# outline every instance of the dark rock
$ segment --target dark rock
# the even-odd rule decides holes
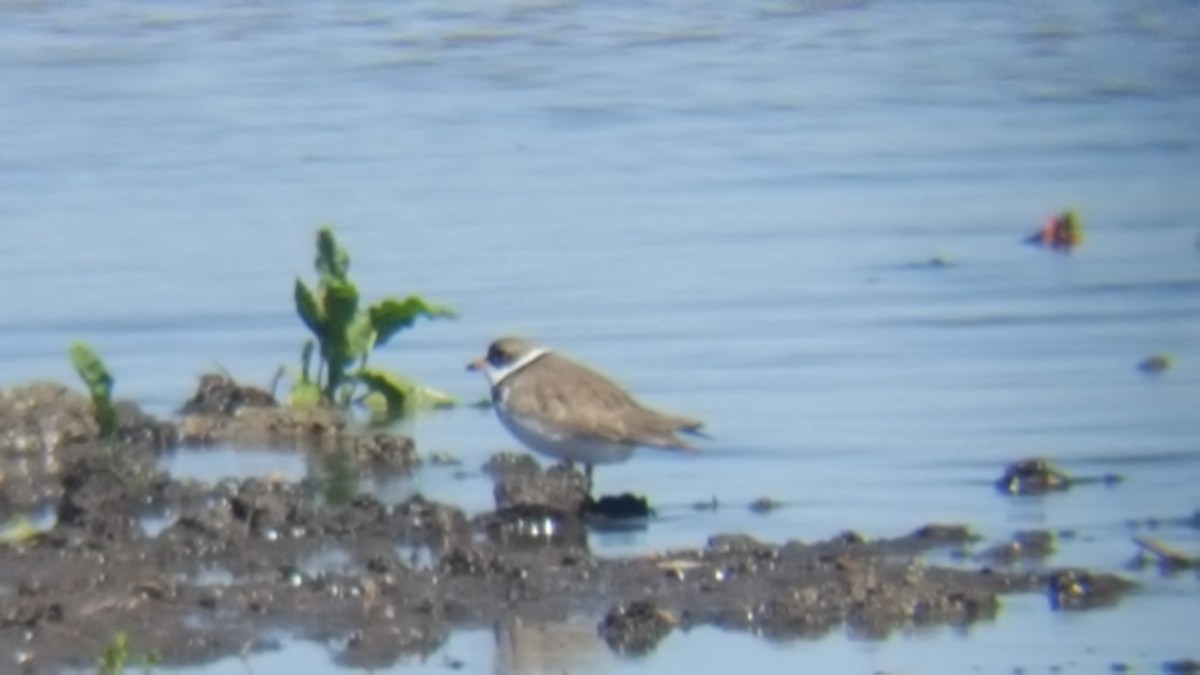
[[[1162,667],[1164,672],[1181,675],[1187,675],[1200,673],[1200,661],[1189,659],[1180,659],[1178,660],[1163,662]]]
[[[996,483],[998,489],[1006,493],[1020,495],[1036,495],[1068,489],[1072,482],[1071,478],[1044,459],[1035,458],[1019,461],[1009,465],[1002,476]]]
[[[276,484],[272,484],[252,479],[245,481],[237,492],[230,498],[229,503],[233,517],[247,526],[252,533],[262,535],[285,528],[292,518],[293,501],[280,493],[280,487]]]
[[[590,523],[612,525],[634,521],[642,521],[651,517],[654,513],[645,497],[626,493],[614,496],[607,495],[595,500],[588,496],[580,506],[580,516]]]
[[[528,454],[508,452],[501,452],[493,455],[481,466],[484,473],[496,479],[506,475],[526,473],[535,473],[540,472],[541,468],[536,460]]]
[[[623,654],[640,655],[649,653],[667,636],[678,622],[672,614],[662,609],[653,600],[638,600],[626,604],[621,602],[610,609],[598,626],[598,632],[613,651]]]
[[[180,442],[194,444],[227,443],[236,447],[293,447],[318,450],[335,450],[358,437],[353,433],[346,433],[347,422],[341,412],[325,407],[300,408],[247,406],[243,405],[232,415],[201,413],[188,414],[179,423]]]
[[[1018,531],[1010,541],[993,546],[982,553],[980,557],[994,563],[1009,564],[1022,560],[1038,560],[1046,558],[1053,553],[1055,549],[1053,533],[1042,530]]]
[[[255,387],[240,385],[230,377],[220,374],[204,374],[200,379],[196,393],[182,406],[180,413],[186,414],[200,414],[224,416],[234,416],[242,406],[259,407],[275,407],[279,405],[270,393]]]
[[[476,518],[476,524],[487,534],[490,541],[506,547],[546,546],[587,548],[587,533],[583,523],[578,517],[548,506],[537,504],[516,504]]]
[[[750,511],[761,514],[765,514],[775,510],[780,507],[782,503],[767,497],[762,497],[752,502],[748,507]]]
[[[969,543],[977,538],[967,527],[958,525],[928,524],[914,531],[909,538],[935,546],[952,545],[959,545]]]
[[[1057,610],[1080,610],[1113,605],[1129,591],[1136,587],[1134,583],[1115,575],[1081,570],[1068,569],[1055,572],[1048,576],[1048,591],[1052,607]]]
[[[736,534],[713,535],[707,540],[706,550],[717,554],[737,553],[741,554],[758,552],[772,548],[748,535]]]
[[[444,573],[458,576],[462,575],[484,577],[506,570],[504,566],[494,555],[490,555],[478,549],[459,546],[447,551],[438,562],[438,569]]]
[[[163,449],[175,446],[180,438],[177,426],[172,422],[158,420],[142,412],[136,404],[126,401],[119,401],[114,404],[117,421],[116,435],[122,444],[129,445],[145,445],[155,449]]]
[[[356,458],[361,462],[368,463],[378,466],[385,466],[392,469],[400,469],[409,470],[419,465],[422,461],[416,451],[415,443],[410,437],[381,433],[374,433],[361,436],[354,439],[353,447]]]
[[[159,484],[166,481],[166,475],[119,452],[81,457],[71,462],[64,470],[61,481],[63,495],[57,510],[57,527],[79,528],[104,541],[124,541],[141,535],[141,529],[136,516],[144,497]]]
[[[462,511],[452,506],[430,501],[418,494],[392,507],[389,522],[393,531],[398,531],[417,538],[422,541],[438,541],[466,534],[469,530],[468,520]]]
[[[99,430],[93,418],[91,400],[58,384],[38,382],[0,391],[0,428],[6,433],[0,434],[0,454],[26,454],[36,452],[55,452],[61,448],[95,439]]]
[[[557,465],[544,472],[539,468],[531,471],[525,468],[497,473],[493,492],[497,511],[520,505],[539,505],[551,507],[564,513],[577,513],[588,496],[585,478],[582,473],[564,465]]]

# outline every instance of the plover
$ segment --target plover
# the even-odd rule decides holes
[[[625,461],[638,446],[672,450],[691,450],[693,446],[678,436],[678,432],[700,433],[701,421],[661,412],[642,405],[623,389],[602,374],[522,338],[506,337],[492,342],[486,355],[468,365],[468,370],[482,370],[488,378],[497,416],[510,433],[531,450],[550,457],[584,464],[588,493],[592,488],[593,465]]]

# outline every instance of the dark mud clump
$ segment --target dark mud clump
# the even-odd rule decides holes
[[[1115,485],[1122,481],[1121,475],[1109,474],[1101,476],[1070,476],[1044,459],[1033,458],[1014,462],[1006,467],[1003,474],[995,483],[997,489],[1004,493],[1016,495],[1041,495],[1053,492],[1064,491],[1074,486],[1089,484]]]
[[[668,612],[658,607],[653,601],[642,600],[624,604],[619,604],[610,609],[598,627],[598,631],[612,650],[618,653],[640,655],[652,651],[671,631],[679,621]]]
[[[1178,660],[1164,662],[1162,665],[1164,672],[1177,675],[1191,675],[1200,673],[1200,661],[1192,659],[1180,659]]]
[[[874,637],[919,624],[965,624],[994,617],[1004,594],[1050,590],[1053,606],[1073,610],[1114,602],[1131,584],[1089,571],[1030,572],[937,567],[919,560],[925,551],[963,545],[973,537],[961,526],[926,526],[905,537],[874,540],[849,532],[821,542],[766,543],[741,534],[715,536],[703,547],[623,559],[600,558],[589,551],[582,475],[563,466],[543,471],[523,458],[503,457],[488,464],[496,480],[496,509],[470,519],[460,509],[416,496],[392,505],[358,493],[331,501],[320,483],[246,479],[206,483],[178,480],[156,468],[159,448],[175,438],[174,425],[128,410],[115,448],[97,444],[86,399],[52,387],[0,395],[0,435],[5,459],[33,450],[53,458],[44,474],[24,480],[25,494],[51,500],[57,519],[51,527],[0,543],[0,658],[16,657],[35,672],[56,672],[67,666],[89,667],[117,632],[128,634],[131,653],[156,653],[166,665],[197,663],[275,646],[274,637],[282,633],[331,645],[336,662],[360,668],[386,668],[405,656],[429,654],[441,646],[455,627],[510,622],[556,622],[584,613],[599,617],[598,636],[622,654],[651,651],[676,626],[713,625],[774,636],[818,635],[841,626]],[[191,413],[217,437],[231,438],[269,418],[280,424],[280,436],[317,434],[333,444],[384,445],[384,441],[320,413],[287,411],[210,379],[201,412]],[[142,525],[148,514],[169,514],[170,523],[154,537]],[[351,455],[364,462],[389,449]],[[50,440],[28,440],[49,430]]]
[[[1009,494],[1024,495],[1034,495],[1069,489],[1072,479],[1064,472],[1054,467],[1047,460],[1034,458],[1018,461],[1008,466],[996,484],[998,489]]]
[[[260,448],[265,447],[304,449],[324,453],[343,453],[364,465],[396,471],[410,470],[422,463],[413,441],[405,436],[359,429],[351,424],[339,411],[324,407],[296,408],[280,406],[270,393],[258,388],[240,384],[226,375],[208,374],[201,377],[196,393],[182,407],[183,418],[179,426],[181,442],[187,445],[225,444],[234,447]]]
[[[1084,570],[1069,569],[1052,572],[1048,580],[1048,590],[1053,608],[1064,610],[1080,610],[1113,605],[1130,590],[1134,587],[1133,583],[1115,575],[1099,574]]]
[[[980,557],[984,560],[994,563],[1003,564],[1012,564],[1022,561],[1041,561],[1053,554],[1055,550],[1055,537],[1053,533],[1043,530],[1029,530],[1015,533],[1010,541],[994,545],[983,552]]]
[[[243,407],[262,407],[271,408],[279,407],[272,394],[256,387],[241,385],[230,377],[219,374],[206,374],[201,377],[197,390],[191,399],[184,404],[181,410],[182,414],[195,414],[233,416]]]

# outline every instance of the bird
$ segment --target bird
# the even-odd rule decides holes
[[[548,457],[584,465],[587,494],[592,492],[594,465],[626,461],[638,447],[694,452],[695,447],[679,436],[680,432],[702,435],[702,421],[667,413],[645,406],[603,374],[522,337],[501,337],[489,345],[486,355],[469,363],[467,370],[484,372],[490,385],[493,406],[500,421],[514,437],[531,450]]]

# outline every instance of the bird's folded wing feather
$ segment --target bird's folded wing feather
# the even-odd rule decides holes
[[[678,429],[697,429],[701,423],[691,419],[663,414],[644,407],[613,382],[596,372],[549,354],[526,366],[529,375],[511,382],[505,401],[511,414],[534,419],[569,434],[590,439],[669,449],[688,449],[690,445],[675,434]]]

